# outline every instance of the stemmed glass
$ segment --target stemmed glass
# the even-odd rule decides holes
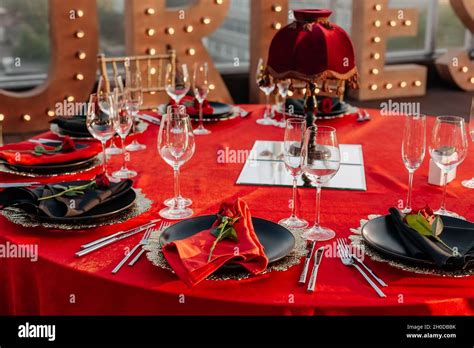
[[[208,74],[208,63],[199,64],[195,63],[194,67],[193,82],[193,89],[194,95],[196,99],[199,103],[199,126],[193,131],[195,135],[207,135],[211,133],[211,131],[205,128],[203,124],[203,103],[207,96],[209,91]]]
[[[166,74],[165,78],[166,80],[165,87],[166,91],[170,98],[174,101],[176,105],[179,105],[182,99],[189,91],[191,87],[191,84],[189,76],[188,68],[186,64],[178,64],[174,68],[172,64],[168,64],[166,70]]]
[[[436,119],[434,127],[432,131],[431,142],[429,148],[431,157],[435,163],[441,170],[443,174],[443,196],[440,209],[434,212],[435,214],[455,217],[460,215],[446,210],[445,204],[448,172],[458,166],[466,158],[468,146],[468,142],[464,119],[456,116],[441,116]]]
[[[301,152],[306,125],[305,120],[293,119],[286,120],[286,125],[284,139],[284,160],[286,169],[293,178],[292,212],[290,217],[280,220],[279,224],[291,229],[300,229],[308,227],[308,222],[303,219],[301,219],[296,216],[297,210],[297,177],[302,174],[301,167]]]
[[[126,78],[126,86],[125,90],[127,107],[133,118],[132,131],[133,135],[137,133],[135,122],[136,115],[139,111],[141,106],[143,103],[143,99],[142,80],[140,71],[138,69],[128,72]],[[135,138],[125,149],[132,152],[137,151],[146,150],[146,145],[139,143]]]
[[[313,227],[305,231],[303,238],[314,241],[315,240],[323,241],[331,239],[335,236],[335,231],[320,225],[320,197],[322,184],[326,183],[338,172],[340,165],[340,153],[335,128],[326,126],[311,126],[306,130],[301,154],[302,158],[302,170],[316,186],[316,214],[315,223]]]
[[[469,131],[471,139],[474,143],[474,97],[472,100],[471,107],[469,125]],[[464,180],[462,183],[463,186],[467,188],[474,189],[474,176],[472,179],[468,180]]]
[[[178,202],[179,205],[183,207],[187,207],[191,206],[193,202],[190,198],[186,198],[181,195],[180,184],[180,180],[179,175],[177,179],[176,177],[177,183],[177,188],[178,194],[176,195]],[[186,111],[186,109],[184,105],[171,105],[167,107],[167,114],[178,114],[182,115],[187,116]],[[171,207],[174,205],[175,197],[174,197],[167,199],[163,202],[166,206]]]
[[[136,176],[138,172],[128,169],[126,165],[127,158],[127,154],[125,150],[125,140],[131,129],[133,122],[133,117],[129,110],[127,106],[125,94],[121,92],[116,88],[114,91],[114,108],[116,120],[115,125],[115,129],[117,133],[121,139],[121,143],[123,158],[122,165],[121,169],[117,171],[112,174],[115,178],[124,179],[131,178]]]
[[[169,109],[169,111],[162,119],[158,139],[158,151],[166,163],[173,167],[174,173],[174,197],[172,206],[163,209],[158,213],[164,218],[174,220],[187,218],[193,215],[192,209],[184,207],[179,200],[179,171],[181,166],[193,156],[195,149],[195,142],[190,119],[188,115],[182,113],[176,109]]]
[[[277,85],[279,94],[281,98],[281,106],[282,120],[277,124],[282,128],[283,128],[287,127],[286,118],[286,101],[288,96],[289,88],[291,84],[291,79],[286,79],[278,81]]]
[[[257,69],[256,82],[260,89],[265,94],[266,98],[266,106],[264,116],[263,118],[257,119],[257,123],[261,125],[274,125],[272,109],[270,102],[270,94],[275,90],[275,84],[273,79],[270,75],[266,73],[264,64],[263,59],[260,59],[258,65]]]
[[[414,115],[405,115],[405,122],[402,145],[402,159],[406,168],[407,168],[409,175],[409,185],[406,205],[402,212],[406,214],[412,212],[412,192],[414,172],[418,169],[424,160],[426,149],[426,115],[416,114]]]
[[[115,133],[115,122],[112,95],[103,93],[99,95],[99,97],[96,93],[90,95],[89,101],[87,109],[86,124],[89,131],[93,137],[101,142],[103,151],[102,150],[103,158],[103,174],[107,176],[112,181],[116,181],[116,180],[108,176],[107,164],[106,145],[107,141],[113,137]],[[103,108],[107,108],[107,112],[102,112]]]
[[[110,156],[113,155],[118,155],[122,153],[122,150],[118,147],[116,146],[115,141],[115,134],[113,138],[112,136],[109,146],[106,149],[106,154]],[[105,90],[107,89],[102,90],[103,87],[106,87],[104,79],[102,75],[99,78],[98,87],[98,91],[99,95],[107,91]],[[114,77],[115,86],[120,88],[120,84],[121,78],[120,76],[115,76],[117,77]],[[102,108],[101,108],[103,112],[107,112]],[[107,108],[104,109],[107,110]]]

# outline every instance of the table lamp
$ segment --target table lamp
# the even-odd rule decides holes
[[[313,125],[316,119],[317,107],[316,95],[321,91],[343,97],[346,83],[352,88],[358,88],[358,74],[356,66],[352,42],[348,34],[340,27],[328,21],[332,11],[328,9],[302,9],[294,11],[295,21],[280,29],[275,35],[271,43],[268,56],[266,72],[276,80],[287,79],[304,81],[307,85],[306,91],[305,108],[306,122],[308,127]]]

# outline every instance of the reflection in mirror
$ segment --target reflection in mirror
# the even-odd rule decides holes
[[[48,0],[2,0],[0,3],[0,89],[14,90],[29,89],[43,82],[46,77],[49,65],[50,55],[49,27],[48,14]]]

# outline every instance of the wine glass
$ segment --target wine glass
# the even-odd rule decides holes
[[[165,80],[166,80],[165,87],[167,93],[172,100],[178,105],[179,105],[182,99],[189,91],[191,87],[191,84],[189,76],[188,68],[186,64],[179,64],[175,66],[168,64],[166,69],[166,73]]]
[[[472,100],[471,107],[469,125],[469,131],[471,139],[474,143],[474,97]],[[464,180],[462,183],[463,186],[467,188],[474,189],[474,176],[472,179],[468,180]]]
[[[115,135],[115,122],[112,97],[110,94],[103,93],[98,96],[96,93],[90,95],[89,101],[87,109],[86,123],[88,130],[93,137],[101,142],[103,151],[102,150],[103,158],[103,174],[107,176],[112,181],[116,181],[115,179],[108,176],[107,166],[106,143]],[[107,112],[100,111],[107,106]]]
[[[326,183],[338,172],[340,165],[340,153],[335,128],[326,126],[311,126],[306,130],[301,154],[302,158],[302,170],[316,186],[316,214],[315,223],[313,227],[305,231],[303,238],[314,241],[315,240],[323,241],[331,239],[335,236],[335,231],[320,225],[320,197],[322,184]]]
[[[436,119],[431,138],[429,149],[431,157],[435,163],[441,170],[443,174],[443,196],[440,209],[434,212],[435,214],[455,217],[460,215],[446,210],[445,204],[448,172],[458,166],[466,158],[468,146],[468,142],[464,119],[456,116],[441,116]]]
[[[106,154],[110,156],[113,155],[118,155],[122,153],[122,150],[118,147],[116,146],[115,141],[114,137],[112,137],[109,145],[106,149]],[[101,75],[99,78],[98,87],[98,91],[99,95],[103,93],[109,93],[106,85],[105,84],[104,77]],[[122,78],[118,75],[114,76],[114,82],[116,87],[121,85],[119,85]],[[104,112],[106,112],[107,108],[107,107],[100,109]],[[113,100],[113,95],[112,98]]]
[[[289,88],[291,84],[291,79],[286,79],[278,81],[277,85],[279,94],[281,98],[281,107],[282,119],[281,121],[276,124],[282,128],[283,128],[287,127],[286,118],[286,101],[288,96]]]
[[[190,119],[188,115],[177,112],[171,111],[162,117],[158,140],[158,151],[166,163],[173,167],[174,173],[174,197],[172,206],[162,209],[159,213],[161,217],[173,220],[184,219],[193,215],[193,211],[189,208],[183,206],[178,199],[179,195],[179,171],[181,166],[191,158],[195,150],[195,142]]]
[[[308,222],[297,217],[297,177],[302,174],[301,167],[301,151],[306,125],[305,120],[291,118],[286,121],[286,125],[284,139],[284,160],[286,169],[293,178],[293,183],[292,208],[291,217],[280,220],[279,224],[291,229],[300,229],[308,227]]]
[[[133,117],[128,108],[126,101],[126,97],[123,91],[121,92],[117,87],[114,91],[114,105],[116,121],[115,124],[115,129],[117,133],[121,139],[121,144],[123,157],[121,169],[111,174],[115,177],[119,179],[125,179],[135,177],[138,172],[128,169],[126,165],[127,158],[127,154],[125,150],[125,140],[131,129],[133,122]]]
[[[270,94],[275,90],[275,84],[273,79],[270,75],[266,73],[265,65],[264,64],[263,59],[260,59],[258,65],[257,70],[256,81],[261,91],[263,91],[266,97],[266,106],[263,118],[257,119],[257,123],[261,125],[274,125],[272,108],[270,102]]]
[[[137,69],[133,71],[128,71],[126,78],[126,85],[125,90],[127,107],[132,116],[133,121],[132,128],[132,133],[135,134],[137,133],[135,121],[137,113],[139,112],[140,108],[143,103],[143,97],[142,80],[140,71]],[[128,151],[140,151],[146,149],[146,145],[139,143],[135,138],[125,149]]]
[[[405,115],[405,122],[402,145],[402,159],[406,168],[407,168],[409,175],[409,185],[406,205],[402,212],[406,214],[412,212],[412,190],[414,173],[420,166],[424,160],[426,149],[426,115],[416,114],[414,115]]]
[[[211,133],[211,131],[205,128],[203,124],[203,103],[207,97],[209,91],[208,72],[208,63],[199,64],[195,63],[194,67],[193,82],[193,89],[194,95],[196,99],[199,103],[199,126],[193,131],[195,135],[207,135]]]

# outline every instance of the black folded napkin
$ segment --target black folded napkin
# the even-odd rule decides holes
[[[61,129],[66,131],[88,135],[89,133],[86,123],[86,117],[81,115],[70,117],[63,117],[59,116],[50,122],[57,124]]]
[[[444,228],[442,233],[439,237],[448,245],[452,248],[456,248],[457,254],[434,239],[423,236],[404,222],[403,218],[398,209],[394,208],[389,209],[390,214],[387,219],[389,228],[394,235],[396,235],[404,247],[408,255],[414,258],[430,260],[434,262],[438,267],[448,269],[462,269],[468,267],[474,260],[474,224],[463,221],[462,225],[456,226],[455,219],[449,219],[442,217]]]
[[[88,181],[81,181],[52,184],[30,189],[26,188],[8,188],[0,193],[0,208],[14,206],[22,209],[29,214],[48,216],[53,218],[72,217],[79,216],[102,204],[114,199],[132,189],[132,180],[127,180],[117,183],[110,183],[109,188],[89,188],[85,189],[83,194],[72,196],[68,196],[64,195],[59,197],[51,198],[39,201],[43,197],[48,197],[61,192],[66,188],[88,184]]]

